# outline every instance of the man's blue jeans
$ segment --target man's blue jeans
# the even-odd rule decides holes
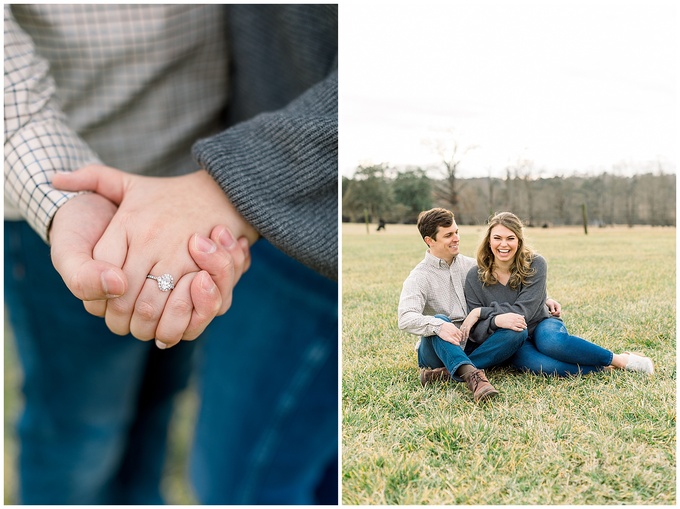
[[[613,353],[595,344],[578,337],[569,334],[563,322],[555,318],[547,318],[539,323],[528,340],[515,354],[511,360],[511,365],[520,370],[534,373],[561,376],[566,376],[600,371],[605,367],[610,365],[613,358]]]
[[[320,277],[261,241],[252,248],[253,264],[237,286],[231,311],[212,322],[206,336],[161,352],[151,343],[109,333],[103,319],[89,315],[52,268],[48,246],[23,222],[5,222],[5,300],[23,371],[24,409],[17,429],[20,441],[20,503],[30,504],[162,504],[159,487],[164,461],[168,426],[175,396],[188,384],[195,350],[205,347],[200,374],[203,400],[196,432],[194,475],[200,502],[256,504],[261,499],[283,504],[337,502],[337,284]],[[319,486],[331,487],[319,492]]]
[[[500,329],[481,344],[477,344],[470,341],[465,345],[465,350],[442,339],[438,336],[428,336],[422,337],[418,351],[418,362],[420,367],[437,368],[445,366],[455,380],[461,381],[463,379],[455,374],[459,367],[464,364],[469,364],[479,369],[484,369],[502,364],[513,356],[526,340],[528,335],[527,331],[517,332],[507,329]],[[452,321],[445,315],[434,315],[446,321]]]
[[[152,343],[115,335],[107,329],[103,319],[88,314],[80,301],[71,294],[51,264],[49,248],[25,223],[6,221],[4,234],[5,256],[5,301],[21,365],[24,406],[17,429],[20,446],[19,466],[19,502],[25,504],[162,504],[159,486],[165,455],[168,422],[172,412],[174,396],[187,386],[195,344],[186,342],[166,351],[159,350]]]

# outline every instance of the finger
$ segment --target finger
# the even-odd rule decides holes
[[[84,302],[84,306],[87,312],[92,315],[100,317],[104,317],[106,312],[106,308],[107,302],[106,300],[96,300],[94,301]]]
[[[119,205],[122,201],[127,180],[126,175],[124,172],[100,165],[90,165],[75,171],[55,174],[52,179],[52,185],[58,189],[68,191],[93,191],[105,197],[114,203]]]
[[[55,268],[62,277],[69,290],[79,299],[88,301],[113,297],[123,294],[127,288],[127,282],[119,264],[112,263],[111,260],[99,260],[93,253],[96,246],[115,214],[116,208],[111,202],[98,195],[91,194],[77,196],[60,207],[53,219],[50,229],[51,259]]]
[[[168,273],[163,271],[157,263],[144,278],[145,280],[134,304],[134,308],[130,318],[130,332],[135,338],[145,341],[155,338],[158,338],[157,331],[162,315],[166,312],[168,303],[176,289],[163,290],[168,283],[167,276],[171,278],[170,284],[176,288],[174,277]],[[159,281],[148,277],[148,275],[152,275],[156,277],[163,278],[159,285]],[[191,308],[188,309],[190,314]]]
[[[105,319],[107,327],[116,334],[123,335],[130,333],[130,323],[136,301],[144,283],[150,267],[148,262],[128,255],[128,243],[127,234],[121,219],[117,214],[95,247],[94,252],[95,259],[106,261],[122,268],[128,284],[126,292],[120,297],[108,300],[106,304]]]
[[[194,307],[188,327],[182,337],[183,340],[194,340],[204,331],[207,326],[222,308],[223,300],[227,299],[225,311],[231,306],[232,296],[231,290],[227,295],[221,295],[219,290],[209,273],[205,271],[201,271],[193,280],[191,286],[191,298]]]
[[[244,237],[240,237],[238,242],[242,249],[245,254],[245,258],[244,262],[243,273],[247,272],[250,266],[251,262],[251,257],[249,247],[249,241]]]
[[[170,348],[179,342],[188,326],[192,315],[193,306],[190,289],[192,280],[195,279],[196,273],[191,273],[183,276],[177,283],[176,287],[170,293],[159,321],[155,334],[156,344],[158,348],[163,349]]]
[[[53,265],[62,277],[66,285],[75,296],[83,301],[87,301],[111,298],[123,295],[127,289],[127,280],[119,265],[114,264],[106,260],[98,260],[93,254],[94,242],[76,228],[69,227],[59,232],[59,239],[53,239],[51,247],[51,257]]]
[[[225,225],[219,225],[211,232],[211,237],[226,250],[233,257],[234,273],[234,277],[233,286],[237,283],[243,273],[246,271],[250,264],[250,254],[248,241],[245,237],[235,240],[230,230]]]
[[[212,239],[208,239],[197,234],[192,237],[189,248],[190,253],[196,264],[210,275],[218,289],[221,301],[217,314],[224,314],[231,302],[231,295],[237,278],[236,274],[240,275],[241,270],[236,268],[236,262],[242,268],[246,258],[237,241],[230,242],[231,233],[225,227],[217,235],[217,243]],[[215,299],[215,296],[200,294],[200,298]],[[206,309],[205,305],[201,302],[202,309]],[[228,249],[224,247],[224,244],[230,245]]]
[[[114,298],[124,294],[127,289],[126,279],[121,269],[107,262],[93,260],[91,254],[74,251],[65,254],[53,250],[52,255],[53,263],[57,271],[61,274],[66,285],[77,298],[84,301],[88,301]]]
[[[156,281],[147,279],[147,275],[151,273],[151,269],[142,261],[133,260],[129,262],[127,260],[123,268],[128,281],[128,290],[123,296],[107,301],[106,306],[105,320],[108,328],[113,332],[120,335],[124,335],[131,332],[131,326],[132,318],[135,312],[135,306],[141,291],[146,285],[152,288],[155,286],[155,291],[161,294]],[[153,314],[149,309],[143,308],[141,313]],[[163,305],[158,305],[162,312]]]

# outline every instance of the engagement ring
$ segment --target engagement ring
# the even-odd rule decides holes
[[[173,277],[169,274],[164,274],[158,277],[151,275],[147,275],[147,278],[156,280],[158,285],[159,289],[164,292],[172,290],[174,287],[174,281]]]

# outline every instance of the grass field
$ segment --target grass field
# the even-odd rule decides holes
[[[641,351],[653,358],[657,370],[653,377],[622,371],[561,379],[515,373],[508,369],[491,369],[486,374],[501,394],[487,405],[475,405],[463,383],[438,383],[423,389],[419,383],[414,337],[397,329],[397,305],[403,281],[423,256],[426,247],[414,226],[388,225],[386,231],[377,233],[374,226],[345,224],[342,231],[343,357],[342,499],[344,504],[676,504],[676,337],[675,228],[624,228],[590,229],[587,236],[578,228],[527,229],[527,239],[549,262],[548,288],[551,296],[562,304],[564,320],[571,332],[616,352]],[[461,252],[472,257],[484,227],[461,227]]]

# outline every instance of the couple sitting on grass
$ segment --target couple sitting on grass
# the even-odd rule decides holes
[[[561,319],[561,305],[547,296],[547,265],[545,259],[525,244],[522,222],[514,214],[507,212],[499,213],[489,221],[485,237],[477,252],[477,260],[459,254],[459,231],[452,212],[440,207],[419,214],[418,228],[428,248],[424,258],[412,271],[404,283],[399,304],[399,328],[421,337],[416,347],[422,386],[436,379],[465,381],[476,403],[499,394],[489,382],[483,370],[492,366],[509,365],[519,370],[539,374],[566,376],[617,368],[653,374],[653,362],[645,356],[628,352],[616,354],[581,338],[570,335]]]

